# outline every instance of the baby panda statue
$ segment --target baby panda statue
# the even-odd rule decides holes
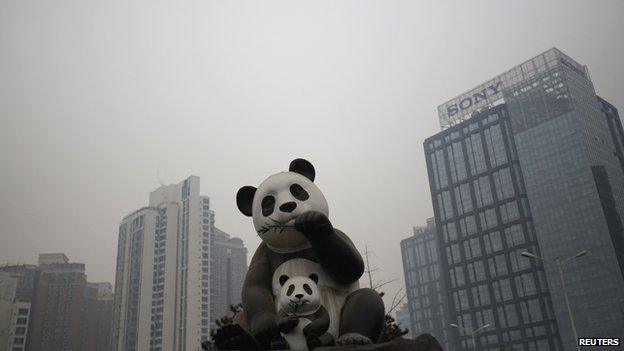
[[[367,344],[376,342],[382,331],[385,312],[382,299],[375,290],[359,287],[358,281],[364,271],[364,264],[360,254],[346,234],[335,228],[329,218],[328,204],[323,194],[314,182],[315,170],[311,163],[303,159],[297,159],[291,162],[288,172],[282,172],[271,175],[257,187],[245,186],[238,191],[236,198],[238,208],[243,214],[252,218],[255,229],[262,240],[251,261],[242,290],[242,303],[250,333],[264,349],[268,349],[282,318],[276,312],[276,298],[282,289],[279,277],[309,277],[313,274],[318,278],[317,285],[320,296],[320,302],[329,316],[328,333],[333,336],[337,345]]]
[[[278,328],[281,333],[276,335],[271,343],[271,349],[278,350],[292,349],[297,350],[312,350],[320,346],[334,345],[334,336],[326,332],[329,328],[330,320],[328,312],[320,303],[320,295],[318,287],[318,276],[314,273],[307,277],[298,276],[290,278],[285,275],[280,276],[279,280],[282,287],[276,301],[276,308],[278,316]]]

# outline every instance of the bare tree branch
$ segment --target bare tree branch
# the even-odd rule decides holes
[[[401,287],[395,294],[393,298],[389,309],[386,314],[389,314],[401,304],[406,297],[406,295],[404,291],[404,287]]]
[[[369,282],[369,288],[379,291],[380,288],[394,282],[399,279],[392,279],[384,281],[374,282],[372,273],[381,269],[370,265],[370,255],[376,256],[374,252],[369,250],[367,246],[365,246],[364,254],[366,263],[365,273],[367,274]],[[399,306],[405,300],[406,296],[403,286],[394,294],[390,307],[387,311],[387,314],[389,314]],[[383,298],[383,291],[379,293]]]
[[[369,260],[369,254],[374,254],[374,252],[368,250],[367,246],[365,246],[365,252],[366,266],[365,273],[367,273],[369,282],[369,286],[372,290],[373,288],[373,284],[372,273],[379,270],[377,267],[371,267]]]
[[[382,281],[373,285],[372,289],[376,290],[390,283],[397,281],[397,279],[393,279],[386,281]]]

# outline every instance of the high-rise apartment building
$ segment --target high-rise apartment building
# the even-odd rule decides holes
[[[113,337],[113,351],[157,351],[164,350],[195,351],[203,341],[209,339],[211,322],[221,316],[212,314],[222,309],[215,307],[219,295],[211,288],[217,286],[213,279],[220,276],[221,263],[217,259],[221,253],[214,243],[220,236],[214,225],[214,212],[210,210],[209,197],[199,195],[199,177],[191,176],[178,184],[162,186],[149,194],[149,206],[140,209],[124,217],[119,227],[117,262],[115,285]],[[238,261],[234,271],[246,269],[246,257]],[[232,302],[239,303],[240,297]]]
[[[32,313],[32,302],[34,298],[35,287],[38,276],[37,266],[33,265],[5,265],[0,268],[0,351],[10,350],[21,351],[27,350],[28,344],[29,330],[31,325]]]
[[[85,267],[84,263],[70,263],[67,257],[63,254],[45,255],[40,255],[39,264],[39,276],[35,291],[35,297],[32,305],[33,311],[29,341],[29,350],[57,350],[80,351],[85,350],[84,341],[84,317],[86,281]]]
[[[93,283],[87,282],[85,296],[86,305],[84,313],[85,313],[84,325],[85,333],[85,350],[94,351],[111,351],[111,335],[113,315],[113,289],[111,284],[107,282],[97,282]]]
[[[408,324],[411,334],[415,336],[424,333],[428,333],[434,336],[447,351],[453,349],[451,340],[452,334],[446,327],[450,322],[447,301],[448,288],[447,283],[442,277],[443,274],[438,242],[436,236],[436,227],[434,217],[426,220],[426,226],[414,227],[412,236],[401,241],[401,249],[407,300]]]
[[[80,263],[70,263],[68,257],[61,253],[39,255],[39,265],[5,265],[0,268],[0,351],[54,351],[59,350],[110,351],[110,328],[112,321],[112,287],[110,283],[87,283],[84,264]]]
[[[479,349],[551,350],[574,349],[576,345],[557,269],[551,262],[520,256],[523,251],[551,260],[572,257],[587,250],[587,255],[567,261],[564,276],[576,329],[580,337],[623,337],[624,281],[624,233],[621,220],[624,214],[623,133],[617,110],[601,98],[597,97],[587,69],[557,49],[551,49],[438,107],[442,131],[426,140],[424,144],[440,248],[443,277],[448,281],[450,314],[458,327],[459,347],[469,347],[469,332],[487,324],[491,324],[476,338]]]

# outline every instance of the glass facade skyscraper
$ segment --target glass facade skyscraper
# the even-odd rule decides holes
[[[495,326],[482,332],[476,341],[481,350],[496,350],[506,347],[523,350],[562,350],[542,262],[533,263],[519,255],[524,251],[539,253],[535,232],[510,127],[509,117],[504,104],[473,116],[470,120],[453,126],[425,143],[438,230],[443,277],[448,285],[447,302],[451,316],[446,326],[447,332],[458,336],[458,343],[448,349],[468,349],[472,347],[470,332],[488,324]],[[463,330],[450,327],[450,323],[460,326]]]
[[[231,315],[232,313],[229,307],[241,302],[242,288],[247,269],[247,251],[241,238],[233,237],[214,226],[211,240],[212,271],[211,276],[211,316],[216,316],[211,321],[211,327],[216,328],[215,320],[222,316]]]
[[[453,320],[467,331],[491,324],[476,340],[481,349],[547,350],[572,349],[576,347],[557,271],[554,265],[520,256],[524,250],[549,259],[571,257],[583,250],[589,250],[589,255],[569,261],[565,269],[565,280],[579,337],[624,337],[624,288],[622,216],[624,212],[623,135],[621,122],[615,108],[596,95],[587,69],[557,49],[551,49],[440,106],[438,110],[443,131],[428,139],[424,143],[440,248],[443,277],[449,284],[448,300]],[[459,343],[464,349],[468,346],[467,332],[460,332]]]
[[[410,338],[410,339],[415,337],[410,330],[412,330],[410,314],[408,307],[405,303],[404,305],[397,309],[396,308],[395,319],[396,322],[402,330],[407,330],[408,332],[402,337],[406,338]]]
[[[439,247],[436,237],[436,230],[434,218],[428,218],[426,226],[413,228],[413,235],[401,241],[401,250],[403,263],[405,284],[406,288],[408,318],[405,318],[406,324],[401,326],[409,329],[411,335],[415,337],[419,334],[426,333],[433,335],[446,350],[453,349],[450,332],[446,327],[449,323],[449,313],[447,299],[447,283],[441,276],[441,267]]]

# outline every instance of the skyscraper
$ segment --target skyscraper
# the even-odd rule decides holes
[[[406,338],[413,338],[417,335],[412,334],[412,328],[411,324],[410,313],[406,303],[396,310],[396,319],[395,317],[396,322],[402,330],[407,329],[408,333],[403,336]]]
[[[240,302],[242,294],[242,287],[247,269],[247,250],[244,246],[242,240],[238,238],[231,238],[230,235],[215,227],[211,242],[211,255],[213,258],[213,263],[211,275],[211,315],[215,317],[211,319],[213,328],[215,319],[225,315],[231,314],[229,307]]]
[[[160,350],[193,351],[205,340],[209,338],[211,321],[219,317],[213,314],[223,308],[215,306],[218,294],[210,289],[217,284],[212,281],[218,275],[221,263],[216,261],[217,257],[214,243],[220,235],[214,225],[214,212],[210,210],[209,197],[199,195],[199,177],[191,176],[180,183],[161,187],[149,194],[149,206],[140,209],[123,218],[119,230],[114,306],[113,351],[156,351]],[[246,255],[236,263],[242,262],[245,266],[237,269],[245,271]]]
[[[576,345],[557,269],[551,262],[519,256],[524,251],[545,259],[568,258],[588,249],[589,255],[568,261],[565,270],[565,280],[576,327],[579,337],[623,337],[624,323],[621,312],[624,307],[624,235],[621,218],[624,214],[623,133],[617,110],[601,98],[597,97],[587,69],[560,51],[553,48],[441,105],[438,110],[443,131],[427,139],[424,144],[442,260],[451,291],[450,300],[451,312],[458,325],[465,329],[460,335],[460,343],[466,348],[469,338],[466,332],[485,324],[492,324],[476,340],[483,347],[509,346],[515,349],[554,350],[573,349]]]
[[[441,276],[442,265],[440,261],[439,246],[436,237],[436,227],[434,218],[428,218],[426,226],[413,228],[413,235],[401,241],[401,249],[406,289],[408,318],[409,324],[404,326],[409,328],[411,335],[415,336],[424,333],[432,334],[446,350],[452,349],[451,336],[449,331],[446,327],[449,323],[449,313],[447,304],[448,284]]]

